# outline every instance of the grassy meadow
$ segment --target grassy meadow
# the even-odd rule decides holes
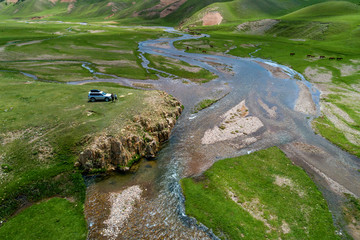
[[[43,201],[28,208],[23,211],[4,225],[4,226],[0,228],[0,233],[1,239],[6,240],[40,239],[57,240],[79,240],[86,239],[87,233],[87,228],[85,218],[84,219],[82,208],[66,199],[60,198],[51,198],[53,199]],[[21,230],[19,230],[19,226],[21,226]]]
[[[137,50],[139,42],[149,39],[154,39],[171,35],[158,29],[144,28],[122,28],[115,25],[96,23],[85,25],[70,23],[63,23],[36,21],[30,23],[15,21],[7,21],[0,25],[0,48],[1,52],[0,61],[0,70],[8,70],[23,71],[38,76],[40,80],[65,82],[90,79],[94,76],[81,65],[85,62],[88,63],[91,68],[97,72],[135,79],[153,79],[157,77],[153,74],[149,73],[141,67],[141,62]]]
[[[235,158],[221,160],[217,162],[208,170],[198,177],[182,179],[181,183],[185,197],[186,213],[213,230],[216,235],[223,239],[340,239],[335,233],[331,215],[321,193],[313,182],[302,169],[296,166],[277,148],[272,148]]]
[[[42,199],[54,196],[73,198],[78,207],[82,208],[85,197],[85,187],[81,172],[74,170],[74,163],[83,146],[89,142],[96,135],[115,123],[120,127],[124,126],[131,120],[133,116],[148,108],[143,99],[147,96],[144,91],[121,87],[115,84],[100,84],[76,86],[61,84],[34,81],[18,73],[0,72],[0,85],[3,90],[0,96],[0,166],[0,217],[1,221],[7,220],[18,208],[28,203],[36,202]],[[101,102],[91,103],[87,102],[87,92],[94,87],[123,96],[118,102],[112,103]]]

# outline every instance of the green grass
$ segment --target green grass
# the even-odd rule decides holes
[[[98,133],[116,122],[120,128],[132,119],[133,115],[142,111],[148,107],[144,102],[145,92],[138,90],[118,87],[110,84],[77,86],[61,84],[37,82],[18,74],[0,72],[0,87],[4,90],[0,94],[0,133],[1,170],[0,189],[0,219],[5,219],[25,201],[31,202],[55,195],[66,196],[75,196],[82,204],[85,193],[82,179],[80,173],[74,173],[74,163],[82,148]],[[114,104],[102,102],[91,103],[87,102],[87,91],[94,88],[99,88],[104,91],[126,96]],[[4,165],[7,169],[4,172]]]
[[[87,226],[82,212],[82,208],[78,206],[74,203],[70,203],[68,200],[60,198],[53,198],[37,204],[36,204],[26,209],[3,225],[0,229],[0,238],[4,240],[42,239],[55,240],[75,240],[86,239],[87,233]]]
[[[83,61],[91,63],[91,68],[99,72],[124,77],[138,79],[156,79],[156,75],[147,72],[141,65],[141,61],[138,55],[138,43],[150,39],[154,39],[164,36],[170,35],[158,29],[145,29],[110,27],[103,27],[102,24],[96,23],[86,26],[77,24],[65,23],[61,24],[53,23],[42,24],[38,23],[28,24],[12,21],[7,21],[6,24],[1,24],[0,29],[0,47],[5,46],[0,63],[0,70],[15,70],[27,72],[37,76],[43,80],[56,81],[60,81],[64,82],[88,79],[93,77],[89,71],[81,67]]]
[[[249,155],[218,161],[200,177],[183,179],[181,183],[186,200],[185,203],[186,213],[213,230],[216,235],[223,239],[338,239],[327,204],[317,187],[302,169],[293,165],[289,159],[278,148],[274,147],[269,149],[260,151]],[[284,179],[284,183],[281,187],[275,183],[277,177]],[[283,229],[285,221],[290,230],[287,234]],[[233,201],[230,194],[233,194]],[[270,225],[265,226],[264,222]]]
[[[314,19],[314,18],[339,16],[351,14],[355,14],[360,12],[360,7],[356,4],[346,1],[330,1],[322,3],[321,3],[309,6],[296,11],[284,16],[283,18],[294,19],[305,19],[309,18]]]
[[[219,100],[215,99],[205,99],[203,100],[196,105],[194,109],[194,113],[197,113],[202,110],[209,107],[213,104],[217,102]]]

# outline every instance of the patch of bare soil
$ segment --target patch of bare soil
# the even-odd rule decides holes
[[[288,224],[283,220],[282,222],[281,229],[284,234],[286,234],[290,233],[291,230]]]
[[[23,43],[22,43],[17,44],[15,45],[19,47],[28,45],[37,44],[42,42],[45,40],[33,40],[35,41],[31,41]]]
[[[32,67],[37,67],[42,66],[40,67],[55,65],[72,64],[77,64],[80,62],[72,61],[57,61],[55,62],[39,62],[27,65],[25,66]]]
[[[150,17],[152,17],[158,15],[158,13],[162,19],[163,18],[167,16],[178,9],[178,8],[186,2],[186,0],[160,0],[160,3],[150,8],[142,10],[142,11],[133,13],[133,17],[136,17],[140,15],[144,15]],[[161,10],[160,15],[159,13],[160,9]]]
[[[240,47],[245,48],[252,48],[257,46],[253,44],[252,44],[241,44]]]
[[[290,179],[289,178],[276,175],[275,178],[274,184],[279,186],[282,187],[289,187],[291,190],[292,191],[296,192],[299,196],[299,197],[303,197],[305,195],[304,191],[300,190],[298,186]]]
[[[107,51],[113,53],[126,54],[133,54],[133,51],[131,50],[109,50]]]
[[[14,141],[19,139],[23,139],[26,136],[33,132],[33,129],[29,129],[15,131],[11,132],[3,133],[0,134],[0,142],[3,146],[4,145],[8,144]]]
[[[360,65],[348,65],[344,64],[342,66],[341,64],[340,70],[341,72],[341,76],[350,76],[360,71]]]
[[[63,54],[61,55],[54,55],[42,54],[44,55],[32,56],[28,56],[21,58],[24,60],[59,60],[76,59],[84,59],[84,57],[80,56],[76,56]]]
[[[135,61],[125,60],[115,60],[111,61],[101,60],[97,60],[92,63],[94,63],[98,65],[116,66],[129,66],[138,68],[139,67]]]
[[[337,129],[341,130],[349,142],[350,142],[356,145],[360,145],[360,131],[356,130],[357,129],[352,128],[341,119],[337,116],[339,112],[336,107],[335,109],[331,103],[323,102],[321,104],[321,109],[324,115],[334,124]]]
[[[103,30],[89,30],[88,32],[92,33],[93,34],[98,33],[102,33],[107,31]]]
[[[222,15],[218,12],[216,11],[214,12],[209,12],[204,15],[202,19],[202,24],[203,26],[207,26],[220,25],[223,19]]]
[[[123,225],[132,212],[133,211],[135,202],[141,200],[141,195],[143,191],[139,186],[135,185],[124,190],[120,193],[110,193],[109,200],[111,206],[110,215],[108,219],[104,223],[107,227],[102,231],[102,235],[112,240],[116,239],[120,232],[120,230]]]
[[[260,119],[256,117],[252,116],[248,116],[249,112],[245,104],[245,100],[244,100],[233,108],[224,114],[221,118],[223,119],[219,126],[216,126],[212,129],[208,129],[204,134],[202,140],[202,144],[211,144],[222,141],[229,140],[233,139],[237,137],[244,136],[254,133],[264,126]]]
[[[94,50],[103,51],[103,49],[101,48],[89,47],[85,46],[71,45],[70,44],[70,48],[75,49],[90,50]]]
[[[275,67],[265,63],[257,61],[254,61],[269,71],[275,78],[284,79],[288,79],[291,77],[283,71],[280,67]]]
[[[72,9],[75,7],[74,3],[70,3],[68,6],[67,11],[69,13],[71,13]]]
[[[34,149],[35,151],[36,149],[38,161],[43,164],[45,163],[48,164],[50,160],[53,156],[54,152],[54,150],[52,146],[46,142],[42,141],[39,146],[35,146]]]
[[[107,68],[109,67],[99,66],[97,66],[98,71],[102,73],[105,73]]]
[[[265,19],[261,20],[249,22],[246,22],[241,24],[237,26],[237,30],[251,34],[260,35],[262,35],[267,31],[273,27],[278,23],[280,22],[279,20],[269,19]]]
[[[316,68],[307,67],[305,70],[304,74],[306,78],[312,82],[316,82],[325,83],[331,82],[333,76],[331,71],[329,71],[322,67]]]
[[[119,8],[114,2],[110,2],[105,6],[110,7],[111,7],[112,14],[108,15],[110,16],[105,17],[105,19],[108,19],[114,16],[116,12],[118,12],[120,10],[120,6]]]
[[[167,16],[177,10],[180,6],[184,4],[187,0],[178,0],[171,4],[162,11],[161,10],[160,17],[161,18],[163,18]],[[171,2],[172,1],[166,0],[163,1],[167,1]]]
[[[299,88],[299,94],[295,104],[294,110],[305,114],[314,115],[316,114],[316,106],[312,98],[312,96],[309,89],[303,82],[297,81],[297,84]]]
[[[348,227],[350,231],[350,233],[353,238],[353,239],[358,240],[360,239],[360,229],[359,225],[349,224]]]

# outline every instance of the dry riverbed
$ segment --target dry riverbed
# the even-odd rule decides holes
[[[204,144],[211,144],[222,141],[229,140],[239,137],[249,135],[254,133],[264,126],[260,119],[254,116],[249,116],[249,111],[245,104],[245,100],[244,100],[227,112],[221,117],[223,119],[219,125],[213,128],[206,131],[201,141],[203,145]],[[255,137],[245,138],[244,143],[250,144],[256,141]]]

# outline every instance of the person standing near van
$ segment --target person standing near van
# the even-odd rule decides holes
[[[115,98],[113,93],[111,93],[111,99],[113,103]]]

